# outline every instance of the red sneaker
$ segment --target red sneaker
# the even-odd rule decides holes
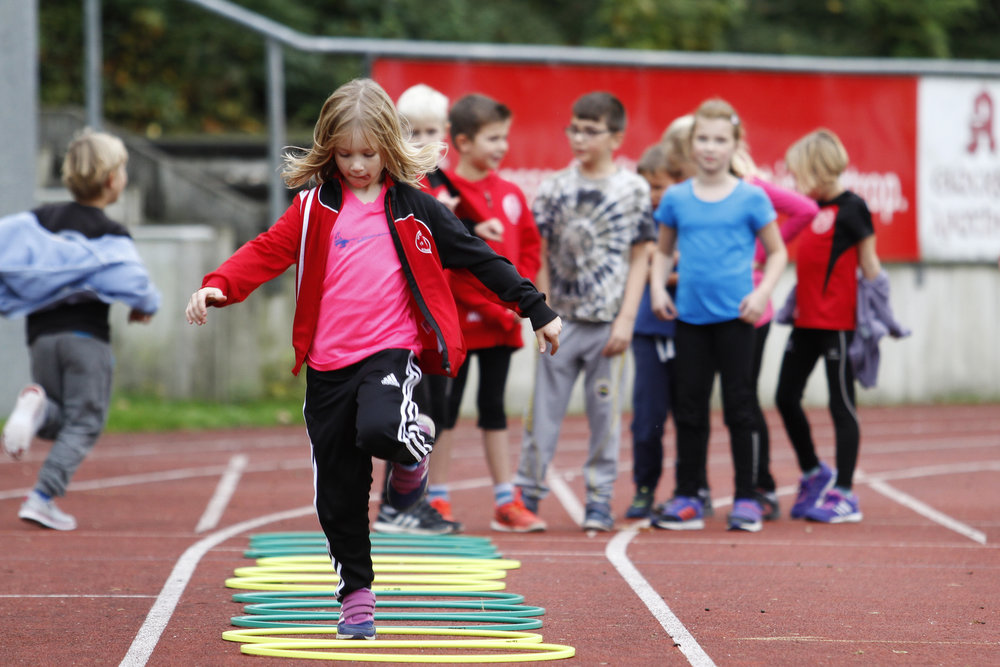
[[[429,501],[429,503],[441,516],[445,521],[454,522],[454,519],[452,513],[452,509],[450,501],[444,498],[435,498]]]
[[[494,518],[491,522],[491,528],[496,531],[503,532],[515,532],[519,533],[530,532],[538,532],[546,530],[547,526],[546,522],[527,509],[520,498],[520,494],[516,494],[514,501],[506,503],[496,508]]]

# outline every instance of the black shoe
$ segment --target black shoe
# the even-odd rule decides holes
[[[755,498],[760,504],[763,510],[763,521],[773,521],[780,518],[780,510],[777,495],[775,491],[767,491],[763,489],[757,489],[755,492]]]
[[[697,496],[702,503],[704,517],[714,517],[714,512],[709,488],[705,487],[698,490]]]
[[[397,510],[384,502],[380,507],[379,512],[373,527],[376,532],[394,534],[427,535],[440,535],[458,533],[463,529],[461,523],[445,520],[436,509],[432,507],[424,497],[414,505],[404,511]]]

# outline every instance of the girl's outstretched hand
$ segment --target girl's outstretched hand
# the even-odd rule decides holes
[[[227,298],[219,288],[209,287],[199,289],[199,290],[192,294],[185,311],[186,318],[188,323],[202,325],[206,323],[207,319],[207,305],[226,302]]]
[[[535,331],[536,338],[538,342],[538,348],[540,353],[545,353],[547,347],[547,343],[551,345],[551,350],[550,354],[555,354],[559,346],[559,337],[562,327],[562,319],[558,316],[545,325]]]

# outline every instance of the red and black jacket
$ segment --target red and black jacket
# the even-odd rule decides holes
[[[403,183],[395,183],[387,176],[385,207],[388,226],[412,294],[411,304],[423,347],[419,362],[424,372],[454,376],[465,359],[466,349],[450,287],[443,269],[468,271],[494,295],[497,302],[530,319],[535,330],[557,317],[531,282],[517,273],[511,262],[496,253],[469,231],[446,207],[431,196]],[[243,301],[256,287],[284,272],[290,265],[296,265],[296,307],[291,335],[296,358],[292,373],[299,373],[315,333],[332,231],[342,205],[342,184],[338,179],[299,193],[289,208],[273,226],[240,248],[215,271],[205,276],[202,287],[219,287],[227,297],[226,305]]]

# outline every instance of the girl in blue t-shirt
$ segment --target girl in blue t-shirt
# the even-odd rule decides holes
[[[704,509],[697,493],[706,461],[709,433],[711,392],[716,371],[720,374],[725,422],[729,430],[735,475],[734,505],[727,522],[730,530],[760,531],[763,510],[755,494],[756,457],[760,450],[754,431],[756,399],[752,374],[754,324],[764,312],[773,289],[788,259],[775,218],[775,210],[763,190],[734,176],[730,163],[742,136],[741,122],[731,105],[720,99],[709,99],[696,110],[690,138],[691,156],[696,168],[694,177],[667,190],[653,217],[660,223],[658,247],[651,266],[650,291],[653,312],[663,319],[677,319],[674,415],[677,433],[676,495],[653,517],[655,526],[674,530],[701,529],[704,525]],[[763,279],[755,288],[752,276],[755,242],[759,237],[767,253]],[[680,256],[676,304],[663,286],[673,266],[675,244]]]

